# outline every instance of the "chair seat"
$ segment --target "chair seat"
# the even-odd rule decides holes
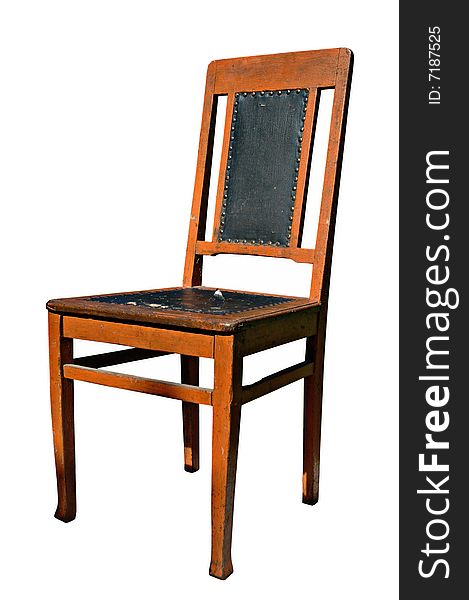
[[[220,331],[233,331],[246,322],[306,309],[314,311],[319,307],[306,298],[251,293],[243,291],[221,290],[199,286],[172,288],[63,299],[50,300],[46,306],[50,311],[73,315],[164,325],[186,328]]]

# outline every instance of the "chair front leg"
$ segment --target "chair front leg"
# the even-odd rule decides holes
[[[304,418],[303,441],[303,503],[313,505],[318,502],[319,488],[320,454],[321,424],[323,384],[324,359],[326,320],[326,309],[324,309],[319,316],[317,335],[307,338],[306,343],[306,360],[315,362],[313,374],[304,380]]]
[[[237,354],[234,336],[216,336],[215,341],[215,363],[213,405],[212,466],[212,547],[210,575],[225,580],[233,571],[231,556],[231,545],[235,486],[241,407],[242,358]]]
[[[52,421],[58,495],[58,504],[55,517],[65,522],[72,521],[76,515],[75,451],[74,430],[74,398],[73,381],[63,377],[63,364],[71,363],[73,359],[73,339],[62,338],[61,329],[62,316],[49,312],[49,347],[50,369],[50,388]]]
[[[183,430],[184,450],[184,469],[188,472],[196,472],[199,468],[199,404],[182,401]],[[199,386],[199,357],[181,355],[181,383]]]

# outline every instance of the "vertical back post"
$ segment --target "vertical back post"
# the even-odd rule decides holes
[[[347,111],[349,98],[353,59],[352,51],[342,47],[339,51],[335,90],[332,110],[330,131],[318,227],[315,249],[311,290],[310,296],[313,301],[320,304],[326,304],[328,295],[335,223],[346,125]]]
[[[203,257],[196,254],[197,239],[202,239],[205,232],[209,191],[217,110],[217,97],[214,92],[216,62],[212,62],[208,66],[201,127],[196,173],[187,247],[183,281],[183,287],[200,285],[202,280],[202,266]]]

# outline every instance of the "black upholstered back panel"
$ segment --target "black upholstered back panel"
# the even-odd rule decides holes
[[[229,151],[226,168],[224,192],[218,241],[267,245],[288,246],[289,244],[303,129],[308,95],[308,89],[252,92],[236,94],[233,111]]]

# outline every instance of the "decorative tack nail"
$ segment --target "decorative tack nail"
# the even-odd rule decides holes
[[[239,93],[235,93],[235,97],[238,98],[239,97]]]
[[[291,90],[289,89],[285,92],[289,95],[291,92]]]
[[[282,93],[282,91],[280,90],[276,93],[279,95],[283,94]]]
[[[301,133],[302,132],[304,131],[304,127],[303,125],[300,129]]]
[[[245,98],[247,96],[247,92],[244,92],[243,95]]]
[[[226,176],[226,180],[230,180],[228,179],[230,178],[228,174]]]
[[[230,241],[232,241],[229,237],[227,241],[230,243],[232,242]]]
[[[291,214],[289,217],[290,222],[291,221],[293,220],[293,216]]]
[[[262,96],[266,95],[265,94],[265,91],[261,91],[260,94]]]
[[[296,92],[298,95],[301,91],[301,89],[297,89]]]
[[[301,144],[303,140],[303,139],[304,138],[300,137],[298,139]]]
[[[296,191],[297,187],[295,184],[292,189],[295,191]]]
[[[305,121],[305,115],[302,116],[302,121]]]
[[[269,93],[270,96],[273,96],[274,94],[273,90],[272,92],[271,90]]]
[[[256,96],[256,92],[254,91],[250,94],[254,97]]]
[[[292,228],[292,227],[290,224],[288,227],[288,230],[291,230]]]

